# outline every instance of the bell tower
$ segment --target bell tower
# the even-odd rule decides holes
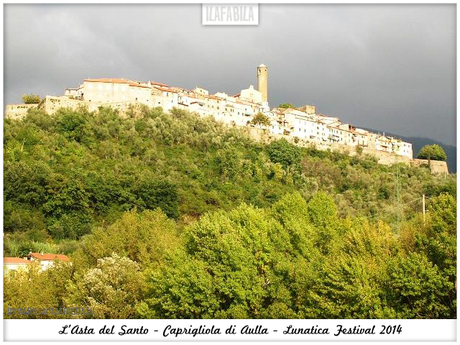
[[[268,67],[263,64],[257,67],[257,69],[258,91],[262,93],[262,102],[268,102]]]

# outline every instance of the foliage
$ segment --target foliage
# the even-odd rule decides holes
[[[94,318],[120,318],[118,319],[133,318],[136,316],[135,306],[142,297],[143,279],[139,264],[126,257],[121,257],[116,254],[114,254],[109,257],[98,259],[96,267],[88,270],[82,277],[77,277],[75,282],[66,287],[69,293],[67,304],[72,307],[94,308]]]
[[[36,104],[40,103],[40,99],[41,100],[39,95],[31,94],[23,94],[22,98],[24,103],[27,104]]]
[[[257,125],[263,126],[265,127],[270,126],[271,123],[270,120],[267,116],[260,112],[258,112],[253,118],[251,121],[252,124]]]
[[[436,144],[432,144],[434,145],[427,145],[423,146],[417,156],[418,159],[424,159],[441,161],[445,161],[447,160],[447,156],[445,152],[442,147]]]
[[[247,205],[243,205],[227,214],[219,212],[205,216],[195,225],[189,228],[185,234],[185,245],[169,258],[164,268],[153,272],[150,278],[151,298],[145,301],[138,309],[143,317],[218,318],[268,318],[276,314],[280,317],[291,317],[295,315],[289,306],[289,292],[283,281],[282,276],[291,257],[288,253],[292,250],[287,232],[283,230],[280,224],[267,217],[267,213]]]
[[[150,318],[445,318],[454,317],[456,300],[452,298],[453,284],[433,262],[423,253],[406,252],[389,226],[382,222],[373,225],[364,219],[339,219],[334,205],[329,196],[319,192],[307,204],[299,194],[287,195],[269,210],[259,209],[245,204],[230,212],[218,212],[204,216],[199,222],[187,228],[184,234],[184,245],[168,256],[164,266],[149,272],[147,297],[137,308],[140,316]],[[451,262],[448,267],[455,269],[455,262]]]
[[[30,251],[69,254],[73,264],[66,268],[12,272],[5,280],[4,306],[95,306],[99,317],[220,318],[456,318],[456,175],[432,176],[428,169],[402,165],[385,166],[377,164],[377,158],[362,154],[354,157],[339,153],[294,145],[285,140],[276,140],[267,145],[252,141],[242,130],[223,126],[212,119],[176,109],[166,115],[161,108],[132,107],[123,119],[115,110],[101,107],[97,112],[63,109],[51,116],[33,108],[23,121],[4,119],[4,256],[25,256]],[[425,221],[421,214],[422,193],[427,196],[428,210]]]
[[[400,256],[394,259],[388,267],[390,278],[388,284],[389,297],[400,318],[446,318],[451,317],[455,318],[455,312],[450,300],[449,294],[453,284],[444,278],[437,266],[430,262],[426,256],[416,253],[409,253],[407,257]]]
[[[272,142],[268,145],[267,149],[270,159],[274,163],[279,163],[285,168],[300,163],[301,157],[301,151],[299,147],[289,143],[286,139],[280,139]]]
[[[4,318],[36,318],[40,319],[47,318],[68,318],[69,315],[58,314],[54,313],[44,313],[44,309],[55,308],[61,308],[65,306],[66,285],[73,275],[73,267],[68,263],[64,262],[60,262],[49,268],[45,271],[41,271],[38,264],[32,264],[26,269],[15,271],[11,271],[4,275]],[[36,309],[36,314],[30,314],[16,315],[8,313],[8,308],[27,308]]]
[[[283,104],[279,104],[278,107],[279,108],[295,108],[295,106],[293,104],[289,103],[281,103]]]
[[[209,211],[230,210],[244,201],[263,208],[280,199],[284,194],[299,191],[307,198],[319,190],[329,193],[339,205],[339,213],[366,216],[384,220],[395,226],[396,213],[403,211],[405,218],[410,219],[417,209],[415,202],[401,210],[393,207],[396,193],[395,168],[377,165],[375,158],[369,156],[351,157],[338,153],[299,147],[281,139],[264,146],[252,141],[239,129],[226,127],[210,118],[205,119],[176,108],[166,115],[160,108],[138,107],[126,118],[121,118],[116,110],[101,107],[95,114],[82,108],[77,110],[61,109],[54,115],[50,116],[37,109],[32,110],[23,121],[6,119],[4,129],[4,162],[5,232],[40,232],[57,240],[78,239],[104,223],[110,225],[126,211],[136,208],[140,211],[159,207],[170,217],[178,220],[180,227]],[[421,193],[419,186],[423,185],[426,196],[436,196],[445,191],[455,196],[456,187],[454,175],[444,179],[431,176],[427,170],[416,168],[404,168],[399,173],[401,181],[399,189],[402,199],[412,200]]]
[[[99,258],[110,256],[113,253],[124,256],[140,264],[144,267],[161,263],[166,252],[173,249],[177,246],[176,229],[174,221],[168,219],[160,209],[153,211],[148,210],[138,214],[135,210],[126,213],[118,220],[113,224],[106,228],[102,227],[95,228],[91,234],[83,238],[79,249],[75,254],[75,261],[84,266],[94,266]]]

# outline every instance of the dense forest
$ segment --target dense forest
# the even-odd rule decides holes
[[[180,110],[164,113],[161,108],[138,107],[121,116],[114,110],[102,107],[96,112],[62,109],[52,116],[33,109],[23,121],[4,119],[4,256],[25,256],[30,252],[63,253],[71,258],[72,264],[61,262],[43,272],[33,265],[29,270],[12,272],[4,277],[4,317],[8,307],[93,307],[97,318],[456,318],[456,175],[432,176],[428,167],[412,167],[401,163],[390,166],[379,165],[374,157],[365,155],[351,156],[334,152],[298,147],[282,139],[264,145],[250,139],[243,129],[227,127],[213,120]],[[422,216],[422,194],[427,197],[427,214]]]

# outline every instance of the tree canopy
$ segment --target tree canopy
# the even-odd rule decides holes
[[[289,103],[282,103],[278,105],[278,108],[295,108],[295,106],[293,104]]]
[[[432,144],[434,145],[426,145],[422,147],[416,158],[423,159],[442,161],[446,161],[447,160],[447,156],[445,152],[442,147],[436,144]]]
[[[41,100],[39,95],[31,94],[24,94],[22,97],[24,103],[27,104],[36,104],[40,103]]]
[[[270,126],[271,123],[269,117],[260,112],[258,112],[253,118],[251,121],[252,124],[257,125],[263,126],[265,127]]]

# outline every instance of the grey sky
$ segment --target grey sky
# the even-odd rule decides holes
[[[455,54],[456,30],[455,5],[259,5],[260,25],[253,27],[214,27],[201,25],[201,5],[4,5],[5,103],[19,103],[23,93],[61,95],[66,87],[78,86],[84,78],[117,77],[139,80],[152,80],[189,88],[200,86],[214,92],[236,93],[252,84],[256,86],[256,66],[264,62],[269,68],[269,100],[271,107],[287,101],[296,105],[315,104],[319,113],[336,116],[353,125],[412,136],[428,137],[449,144],[456,143],[456,58]]]

